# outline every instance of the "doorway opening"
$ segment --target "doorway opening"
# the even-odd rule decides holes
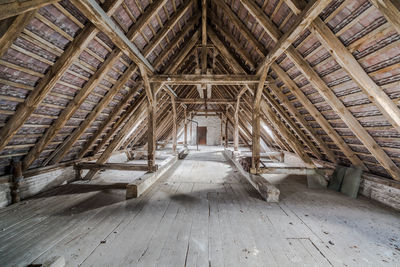
[[[201,126],[200,125],[197,129],[198,143],[200,145],[207,145],[207,127]]]

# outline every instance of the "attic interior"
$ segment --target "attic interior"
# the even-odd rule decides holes
[[[2,0],[0,8],[0,266],[396,266],[400,265],[400,37],[400,1],[394,0]]]

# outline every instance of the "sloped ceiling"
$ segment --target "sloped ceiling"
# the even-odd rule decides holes
[[[2,26],[0,73],[0,174],[7,174],[11,159],[23,161],[25,168],[29,169],[101,155],[126,123],[134,119],[133,129],[117,147],[125,149],[146,143],[146,111],[138,109],[146,98],[139,69],[127,55],[122,53],[109,36],[97,29],[72,1],[26,1],[24,6],[15,6],[14,0],[2,5]],[[262,139],[272,148],[293,151],[293,144],[302,147],[310,157],[346,165],[361,165],[369,172],[396,179],[400,177],[400,131],[397,105],[400,91],[400,23],[387,16],[376,0],[334,0],[326,2],[327,6],[316,19],[271,66],[263,93],[262,122],[275,134],[273,139],[265,130],[261,131]],[[302,18],[302,10],[315,1],[290,0],[207,0],[207,67],[215,74],[256,74],[266,56],[275,48],[280,39],[290,32]],[[201,1],[179,0],[107,0],[98,2],[123,32],[159,74],[194,74],[201,64]],[[212,86],[211,98],[236,99],[240,92],[239,118],[240,138],[246,145],[251,145],[251,123],[254,87],[245,88],[236,85]],[[157,139],[161,141],[170,140],[172,132],[172,113],[170,92],[165,88],[158,93]],[[229,128],[232,132],[236,105],[216,104],[186,104],[188,115],[207,109],[229,122]],[[197,86],[171,86],[179,99],[200,98]],[[181,127],[184,120],[184,106],[177,104],[177,122]],[[393,11],[399,15],[398,6]],[[14,12],[18,16],[9,17]]]

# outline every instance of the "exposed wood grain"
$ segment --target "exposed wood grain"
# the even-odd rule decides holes
[[[323,81],[309,64],[296,52],[294,48],[289,48],[287,55],[302,72],[329,104],[354,133],[382,165],[391,175],[396,180],[400,179],[400,170],[383,150],[376,142],[367,131],[363,128],[359,122],[336,96],[328,86]]]
[[[324,152],[327,156],[330,161],[334,162],[338,161],[337,160],[334,154],[325,143],[318,135],[313,128],[309,125],[308,124],[303,117],[299,112],[293,105],[284,95],[276,85],[272,79],[270,79],[269,86],[269,87],[272,91],[277,97],[285,106],[293,115],[300,124],[312,137]]]
[[[376,104],[379,109],[385,117],[393,126],[400,133],[400,110],[398,107],[388,96],[372,79],[354,57],[319,17],[312,22],[311,28],[313,32],[332,55],[340,65],[352,78],[360,86],[371,101]]]
[[[373,4],[385,17],[392,25],[396,30],[400,35],[400,5],[398,1],[394,0],[370,0]]]
[[[200,75],[186,74],[181,74],[179,75],[160,75],[152,76],[148,79],[153,83],[156,82],[160,82],[164,84],[183,85],[209,84],[218,85],[228,85],[249,84],[258,83],[259,79],[257,76],[249,75],[233,75],[211,74]]]
[[[79,8],[81,12],[85,14],[92,22],[97,28],[108,35],[118,47],[134,61],[137,65],[142,64],[151,72],[154,72],[154,68],[143,55],[139,50],[126,36],[119,28],[116,24],[104,11],[98,4],[95,0],[72,0],[75,6]]]
[[[59,2],[61,0],[5,0],[0,2],[0,20],[19,15],[23,13],[29,12],[44,6]]]
[[[264,69],[268,69],[269,65],[277,59],[282,53],[286,51],[304,30],[309,27],[312,22],[332,0],[311,0],[307,5],[300,15],[298,17],[292,27],[283,35],[279,38],[279,32],[275,32],[276,36],[274,37],[278,40],[274,47],[274,49],[268,53],[268,54],[259,65],[257,72],[259,75],[266,70]],[[272,27],[269,25],[264,25],[265,29]],[[255,16],[258,15],[255,13],[251,13]]]
[[[2,28],[4,27],[8,28],[3,32],[1,32],[0,43],[0,57],[4,56],[3,55],[13,43],[21,33],[25,27],[31,20],[35,15],[36,11],[37,10],[33,10],[19,15],[14,18],[10,18],[1,22],[2,24]]]

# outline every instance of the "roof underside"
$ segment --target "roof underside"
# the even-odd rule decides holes
[[[10,159],[22,160],[29,169],[101,154],[126,122],[134,118],[136,122],[133,129],[118,148],[123,148],[146,144],[146,110],[131,113],[144,101],[145,92],[139,68],[129,68],[136,64],[125,54],[120,56],[118,46],[104,33],[91,30],[92,24],[71,1],[65,0],[28,12],[30,16],[19,31],[18,36],[3,54],[0,61],[0,123],[3,128],[17,120],[19,108],[34,106],[32,112],[12,134],[8,136],[0,155],[0,175],[9,172]],[[273,148],[291,150],[271,118],[272,112],[311,157],[329,161],[326,150],[332,152],[340,164],[349,165],[353,163],[342,147],[348,147],[370,172],[386,177],[391,176],[365,142],[331,105],[300,66],[284,53],[279,56],[269,71],[270,86],[266,85],[263,96],[265,102],[262,123],[276,133],[274,139],[262,130],[262,140]],[[167,0],[139,0],[109,1],[97,1],[107,11],[113,3],[118,3],[117,7],[107,13],[127,36],[159,74],[195,74],[201,63],[201,1]],[[279,38],[290,30],[301,17],[292,4],[302,1],[270,0],[208,0],[207,5],[207,67],[214,74],[239,74],[237,64],[241,73],[254,75],[266,56],[277,45],[277,38],[268,31],[260,18],[271,20]],[[397,105],[400,98],[400,33],[369,0],[332,0],[318,16],[349,52],[377,86]],[[400,133],[350,73],[339,64],[335,56],[309,26],[293,43],[293,47],[301,57],[318,75],[323,82],[396,166],[400,168]],[[172,119],[171,97],[166,89],[158,93],[157,139],[161,141],[171,139]],[[245,90],[240,103],[240,138],[246,144],[251,144],[251,123],[254,87],[250,86],[250,90]],[[234,120],[234,105],[218,104],[186,104],[188,112],[207,109],[230,122]],[[235,99],[244,86],[240,85],[213,85],[211,99]],[[195,85],[170,85],[180,99],[201,98]],[[61,68],[66,61],[63,57],[77,41],[87,44],[80,50],[76,46],[70,63]],[[55,83],[42,98],[28,99],[29,95],[41,93],[51,82]],[[178,125],[182,125],[184,117],[184,105],[177,105]],[[76,139],[59,160],[58,155],[72,137]],[[323,126],[315,111],[329,123]],[[262,16],[257,18],[249,6],[259,11]],[[11,23],[22,17],[25,13],[9,19]],[[326,133],[329,128],[339,137],[332,138],[332,132]],[[307,106],[307,101],[312,103],[316,111]],[[299,100],[299,93],[306,97]],[[321,148],[321,139],[326,149]]]

